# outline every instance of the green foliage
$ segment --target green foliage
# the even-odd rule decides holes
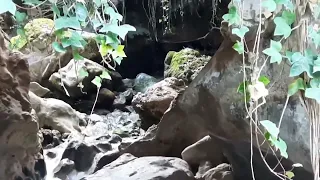
[[[121,24],[123,16],[117,12],[118,11],[108,4],[113,2],[99,0],[95,0],[91,3],[82,3],[82,1],[65,1],[63,7],[58,7],[52,0],[52,7],[51,9],[54,14],[55,18],[54,22],[55,26],[55,34],[59,40],[52,43],[53,49],[58,53],[64,53],[69,49],[71,49],[73,53],[73,58],[76,60],[81,60],[84,58],[79,54],[79,50],[85,48],[87,43],[77,30],[81,31],[86,27],[89,22],[97,32],[96,41],[99,47],[99,51],[105,63],[108,63],[105,58],[114,60],[117,64],[121,65],[122,58],[126,57],[124,50],[124,45],[121,45],[121,40],[125,40],[126,35],[130,31],[137,31],[134,27],[127,24]],[[27,16],[23,13],[16,11],[16,6],[12,0],[3,0],[2,5],[0,8],[0,13],[9,12],[14,15],[18,24],[23,24]],[[92,81],[97,87],[101,87],[101,78],[111,79],[111,77],[106,70],[100,77],[98,76]],[[19,26],[18,31],[19,37],[18,37],[17,44],[21,44],[18,40],[22,40],[26,39],[23,26]],[[35,0],[24,0],[24,4],[33,6],[41,3],[41,1]],[[89,76],[82,68],[80,71],[80,76]],[[103,8],[103,19],[100,15],[99,8]],[[24,42],[21,46],[25,45],[25,40]],[[93,14],[88,12],[94,12]],[[61,9],[63,10],[61,14]]]
[[[261,125],[266,129],[265,136],[265,137],[271,144],[271,145],[275,146],[280,152],[281,156],[288,158],[287,150],[287,146],[285,142],[279,137],[279,132],[280,132],[278,127],[272,122],[268,120],[262,120],[264,121],[260,121]]]
[[[270,61],[271,63],[278,62],[276,63],[280,64],[282,60],[282,54],[281,56],[280,52],[282,48],[281,42],[271,40],[270,45],[270,47],[262,51],[265,54],[271,57],[271,61]]]

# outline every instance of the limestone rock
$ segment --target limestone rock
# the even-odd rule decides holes
[[[62,133],[68,133],[72,132],[76,133],[80,131],[79,123],[83,117],[85,116],[80,113],[76,111],[68,104],[60,100],[51,98],[41,98],[37,96],[33,93],[29,91],[30,100],[32,108],[35,110],[36,114],[39,119],[39,125],[40,127],[47,126],[51,127],[51,128],[59,131]]]
[[[184,82],[174,77],[170,77],[163,80],[151,86],[143,93],[140,92],[135,95],[132,101],[132,105],[136,108],[135,109],[142,113],[146,113],[159,119],[161,118],[165,111],[169,108],[171,101],[177,97],[179,93],[181,93],[185,88]]]
[[[17,179],[35,179],[40,177],[36,177],[34,166],[36,160],[35,156],[40,152],[41,146],[40,140],[38,134],[38,125],[31,115],[31,106],[29,100],[28,94],[30,78],[27,61],[22,58],[21,54],[9,52],[6,48],[3,35],[0,32],[0,110],[0,179],[12,180]]]
[[[106,176],[109,179],[125,180],[129,179],[134,180],[141,180],[139,179],[148,180],[152,180],[156,179],[163,180],[194,180],[193,175],[187,163],[182,160],[178,158],[170,157],[152,157],[154,156],[137,158],[129,154],[124,154],[116,160],[109,164],[105,166],[100,170],[91,175],[84,178],[81,180],[106,180]]]
[[[189,83],[194,79],[204,66],[208,63],[211,58],[210,56],[206,56],[202,55],[197,51],[190,48],[186,48],[178,52],[176,52],[170,51],[167,55],[167,56],[165,60],[165,77],[175,77],[179,79],[183,79],[185,82]]]

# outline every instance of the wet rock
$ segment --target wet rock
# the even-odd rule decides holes
[[[75,166],[75,165],[74,161],[73,161],[69,159],[62,159],[59,164],[58,169],[57,167],[57,172],[55,173],[55,177],[57,177],[61,179],[68,179],[68,174],[72,172],[74,170]]]
[[[180,92],[181,93],[184,90],[186,86],[185,86],[183,81],[173,77],[169,78],[167,78],[151,86],[143,93],[139,93],[135,95],[132,101],[132,104],[135,109],[141,114],[147,116],[145,117],[152,116],[160,120],[160,119],[164,113],[169,107],[172,100],[176,98]]]
[[[151,86],[157,82],[159,81],[155,78],[151,76],[144,73],[139,73],[136,77],[134,83],[134,90],[138,92],[144,92],[148,89],[147,88]]]
[[[165,77],[175,77],[179,79],[183,79],[185,82],[190,83],[198,74],[204,66],[208,63],[211,58],[210,56],[201,55],[199,51],[194,50],[190,48],[186,48],[178,52],[174,52],[172,51],[167,54],[165,61]]]
[[[62,139],[61,134],[59,131],[55,130],[45,129],[41,128],[40,131],[41,132],[43,137],[42,146],[44,148],[49,148],[49,147],[51,148],[56,146],[60,144]]]
[[[41,98],[37,96],[33,93],[29,91],[30,100],[32,108],[35,110],[36,114],[39,119],[39,126],[41,127],[46,126],[59,131],[62,133],[69,132],[67,133],[73,132],[75,133],[80,132],[79,122],[84,118],[83,114],[76,111],[68,104],[60,100],[51,98]]]
[[[188,180],[194,180],[193,175],[187,163],[180,159],[171,157],[144,157],[138,158],[133,156],[129,154],[124,154],[116,160],[109,164],[105,166],[100,170],[91,175],[90,175],[81,180],[105,180],[107,176],[111,179],[124,180],[130,179],[135,180],[141,179],[148,180],[156,179],[163,180],[175,180],[179,179]]]
[[[40,152],[41,146],[40,138],[38,134],[38,124],[31,114],[31,107],[28,94],[29,89],[30,77],[27,61],[22,57],[20,53],[11,53],[6,47],[2,33],[0,31],[0,85],[0,141],[0,179],[7,180],[12,180],[16,178],[25,179],[35,179],[36,174],[34,165],[36,161],[36,155]]]

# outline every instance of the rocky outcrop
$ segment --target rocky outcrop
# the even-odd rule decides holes
[[[146,114],[145,117],[151,116],[156,117],[154,118],[160,119],[163,115],[165,111],[169,108],[171,101],[175,99],[178,95],[180,93],[185,89],[185,84],[183,81],[173,77],[171,77],[163,80],[151,86],[143,93],[139,92],[139,93],[135,95],[132,101],[132,104],[135,108],[141,115]]]
[[[33,93],[29,91],[31,106],[35,111],[35,113],[39,120],[39,126],[42,127],[46,126],[59,131],[63,133],[71,133],[71,132],[75,133],[80,132],[80,129],[79,124],[82,120],[84,117],[84,115],[76,111],[68,104],[60,100],[51,98],[43,98],[39,97]]]
[[[187,163],[182,160],[178,158],[168,157],[143,157],[139,158],[135,157],[130,154],[124,154],[116,160],[109,164],[105,166],[100,170],[89,176],[82,179],[83,180],[106,180],[106,178],[112,180],[112,179],[123,180],[131,179],[134,180],[141,180],[139,179],[150,180],[156,179],[163,180],[194,180],[193,175]]]
[[[0,179],[12,180],[19,179],[36,179],[41,177],[37,177],[34,168],[36,160],[36,156],[39,152],[41,148],[40,140],[38,134],[38,125],[36,120],[31,117],[31,106],[29,100],[28,94],[30,78],[27,61],[18,53],[11,53],[6,49],[2,33],[0,33],[0,62],[1,66],[0,71],[0,109],[1,107],[0,116],[0,160]]]
[[[178,52],[170,51],[167,55],[165,61],[165,69],[164,76],[167,77],[175,77],[179,79],[183,79],[186,83],[190,83],[198,74],[204,66],[208,63],[211,58],[210,56],[201,55],[199,51],[190,48],[186,48]]]

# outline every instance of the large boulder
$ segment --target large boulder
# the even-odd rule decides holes
[[[241,56],[232,48],[234,41],[227,37],[225,39],[218,51],[183,93],[176,98],[172,103],[170,108],[164,115],[159,124],[155,137],[142,140],[129,146],[125,152],[129,152],[139,156],[148,154],[155,155],[169,154],[178,156],[184,148],[195,143],[206,135],[215,136],[229,140],[232,140],[232,144],[237,141],[242,142],[248,142],[244,147],[250,147],[250,131],[249,120],[245,119],[247,114],[243,103],[243,95],[237,93],[237,88],[243,80]],[[287,109],[284,113],[283,120],[280,131],[280,137],[287,143],[288,149],[289,159],[295,162],[303,164],[305,168],[311,171],[308,139],[309,135],[308,130],[310,122],[306,119],[307,115],[297,97],[291,97]],[[268,119],[278,124],[286,99],[287,94],[288,82],[292,82],[292,78],[288,78],[289,70],[288,65],[284,62],[279,66],[272,66],[267,62],[266,68],[261,75],[267,76],[273,82],[277,82],[268,87],[269,93],[266,99],[267,103],[261,107],[259,119]],[[228,151],[240,148],[242,146],[230,147],[214,142],[212,146],[221,148],[223,149],[215,149],[223,154]],[[252,48],[255,34],[250,31],[246,39],[249,48]],[[257,134],[260,144],[264,139],[263,134]],[[157,148],[145,148],[149,146],[157,146]],[[257,146],[257,142],[253,141],[254,145]],[[266,151],[265,145],[262,150]],[[229,162],[233,159],[230,156]],[[139,147],[143,147],[143,152]]]
[[[80,132],[79,122],[83,121],[84,116],[85,115],[76,111],[68,104],[60,100],[51,98],[43,98],[39,97],[33,93],[29,91],[31,106],[35,111],[36,116],[39,118],[39,126],[42,127],[46,126],[59,131],[62,133],[71,133],[71,132],[75,133]]]
[[[163,80],[151,86],[143,93],[140,92],[135,95],[132,101],[132,105],[134,106],[137,111],[142,112],[139,114],[146,114],[146,116],[152,116],[158,119],[160,119],[163,115],[165,111],[169,108],[171,101],[177,97],[179,93],[181,93],[185,88],[185,84],[183,81],[173,77],[171,77]]]
[[[199,51],[191,49],[192,48],[186,48],[178,52],[170,51],[167,55],[165,61],[165,74],[164,72],[165,77],[175,77],[179,79],[183,79],[185,82],[190,83],[198,74],[204,66],[208,63],[211,58],[210,56],[201,55]]]
[[[41,144],[38,134],[38,125],[36,120],[31,117],[31,106],[29,100],[28,94],[30,79],[28,65],[19,53],[11,53],[6,49],[3,35],[0,32],[0,62],[1,66],[0,71],[0,109],[1,107],[0,116],[0,160],[0,179],[12,180],[17,179],[37,179],[36,174],[34,168],[37,154],[40,152]]]
[[[163,180],[194,180],[193,174],[190,169],[187,163],[179,158],[169,157],[143,157],[139,158],[135,157],[130,154],[124,154],[116,160],[109,164],[105,166],[100,170],[91,175],[84,178],[82,180],[110,180],[114,179],[121,180],[128,180],[126,179],[137,180],[143,179],[146,180],[152,180],[156,179]]]

